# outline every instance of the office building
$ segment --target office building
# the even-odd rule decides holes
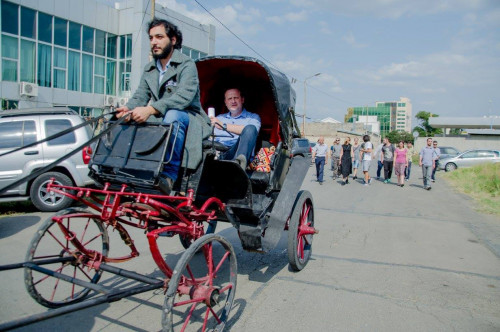
[[[149,38],[147,34],[147,22],[151,20],[151,0],[136,0],[116,1],[113,7],[102,0],[1,0],[1,28],[0,95],[2,99],[2,108],[22,108],[56,106],[68,106],[76,110],[83,116],[98,116],[106,106],[125,104],[137,86],[144,67],[150,60]],[[205,25],[156,4],[154,16],[168,20],[177,25],[183,34],[183,45],[182,52],[195,59],[208,55],[213,55],[215,50],[215,26]]]

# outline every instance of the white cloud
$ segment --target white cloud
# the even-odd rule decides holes
[[[282,24],[286,22],[298,22],[307,20],[308,16],[307,12],[303,10],[304,11],[296,12],[289,12],[283,15],[277,16],[270,16],[265,19],[269,22],[271,22],[277,24]]]
[[[333,32],[330,28],[328,23],[324,21],[319,21],[318,24],[320,28],[320,32],[325,34],[329,35],[333,34]]]
[[[345,34],[342,38],[342,40],[343,40],[348,44],[356,48],[363,48],[367,47],[367,44],[360,43],[356,41],[356,39],[351,31],[349,31],[346,36]]]

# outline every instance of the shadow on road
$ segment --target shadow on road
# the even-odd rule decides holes
[[[37,216],[18,215],[20,216],[7,216],[0,219],[0,239],[2,239],[13,235],[39,222],[41,218]]]

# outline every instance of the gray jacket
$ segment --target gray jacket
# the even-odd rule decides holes
[[[170,109],[185,110],[189,116],[189,126],[186,135],[185,147],[183,157],[182,166],[192,169],[195,169],[199,164],[202,158],[202,140],[208,138],[211,133],[210,120],[201,107],[200,98],[199,80],[196,66],[193,60],[175,49],[172,55],[169,66],[160,84],[159,83],[159,72],[157,68],[155,60],[146,65],[138,87],[134,94],[127,104],[127,107],[132,110],[136,107],[145,106],[149,104],[161,113],[154,118],[151,118],[147,121],[161,122],[166,112]]]

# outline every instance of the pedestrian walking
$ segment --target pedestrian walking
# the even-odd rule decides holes
[[[372,160],[373,145],[370,141],[370,139],[369,135],[364,135],[363,138],[364,144],[360,150],[360,157],[362,165],[362,169],[364,174],[364,185],[366,186],[371,184],[371,179],[369,173],[369,171]]]
[[[382,162],[380,157],[383,145],[384,147],[386,140],[385,138],[384,138],[381,144],[379,144],[375,150],[374,155],[374,156],[377,160],[377,164],[376,179],[379,180],[381,175],[381,171],[383,167],[383,162]]]
[[[410,177],[412,163],[412,159],[415,154],[415,150],[413,145],[411,141],[409,141],[408,143],[407,141],[408,159],[408,165],[405,169],[405,180],[408,181]]]
[[[399,141],[398,146],[395,150],[394,157],[394,161],[395,167],[394,167],[397,178],[398,183],[397,184],[398,186],[403,187],[404,185],[404,176],[405,178],[404,172],[405,170],[408,166],[408,151],[404,146],[404,141]]]
[[[343,145],[342,144],[342,149],[340,155],[340,160],[339,165],[341,169],[342,179],[342,185],[348,184],[348,180],[349,176],[352,172],[352,163],[353,149],[351,144],[350,143],[350,137],[347,137]]]
[[[434,160],[434,150],[432,146],[432,139],[427,137],[427,145],[421,149],[420,154],[419,160],[419,164],[422,168],[423,178],[423,188],[427,190],[432,189],[429,183],[431,174],[435,163]]]
[[[438,143],[435,139],[433,142],[434,156],[434,164],[431,177],[431,182],[435,182],[435,174],[437,170],[439,165],[439,161],[441,153],[440,152],[440,148],[438,147]]]
[[[313,147],[312,152],[312,159],[315,163],[316,169],[316,174],[317,180],[321,186],[323,183],[324,168],[328,155],[328,147],[324,142],[324,137],[320,137],[318,140],[317,144]]]
[[[354,138],[353,151],[353,180],[356,180],[357,178],[357,173],[360,163],[360,154],[361,144],[360,146],[358,137],[356,137]]]
[[[331,159],[332,157],[331,164],[331,169],[333,172],[333,179],[335,179],[340,176],[339,161],[340,163],[340,155],[342,148],[340,142],[340,138],[337,137],[333,143],[333,144],[330,149],[331,151]]]
[[[390,183],[393,169],[394,155],[395,148],[394,147],[390,142],[389,138],[385,138],[385,143],[383,147],[382,148],[380,160],[382,161],[384,169],[384,183]]]

